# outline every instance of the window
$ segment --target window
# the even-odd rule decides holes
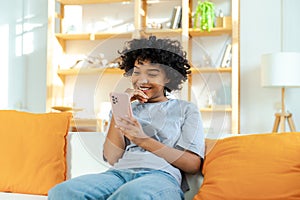
[[[1,62],[0,73],[0,90],[1,94],[0,103],[0,109],[4,109],[8,107],[8,64],[9,40],[9,28],[8,24],[3,24],[5,25],[0,25],[0,58]]]

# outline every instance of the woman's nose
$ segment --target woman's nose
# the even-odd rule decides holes
[[[148,79],[146,77],[142,77],[138,79],[137,83],[140,84],[144,84],[148,83]]]

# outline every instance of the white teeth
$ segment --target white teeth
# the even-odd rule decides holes
[[[148,90],[150,88],[139,87],[140,90]]]

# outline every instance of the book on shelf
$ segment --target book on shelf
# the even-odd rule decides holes
[[[171,23],[170,28],[172,29],[176,29],[181,27],[182,10],[182,7],[180,6],[175,6],[173,9],[171,20]]]
[[[223,55],[220,67],[230,67],[232,54],[232,46],[231,44],[227,44]]]

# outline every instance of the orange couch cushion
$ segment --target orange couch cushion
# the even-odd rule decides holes
[[[233,137],[217,140],[215,144],[208,149],[204,162],[202,171],[204,176],[203,183],[198,192],[195,196],[193,200],[255,200],[259,199],[272,200],[300,199],[300,132],[294,132],[292,133],[286,133],[260,134],[240,136]],[[206,143],[212,145],[211,140]]]
[[[34,194],[46,195],[49,189],[56,184],[65,180],[66,178],[66,137],[68,132],[69,122],[71,117],[70,113],[51,113],[37,114],[8,110],[1,110],[0,115],[0,191],[7,192]]]

